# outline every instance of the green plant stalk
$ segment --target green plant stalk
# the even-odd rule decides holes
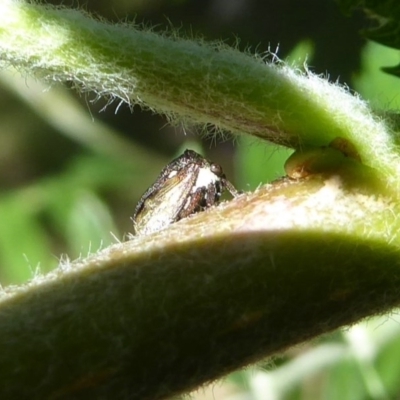
[[[391,186],[398,188],[400,161],[398,150],[389,128],[379,119],[373,116],[365,103],[344,89],[310,73],[305,75],[281,64],[266,63],[261,57],[255,57],[222,45],[182,39],[173,35],[160,35],[148,30],[139,30],[128,24],[112,25],[92,18],[81,11],[10,0],[0,0],[0,57],[3,65],[13,65],[25,73],[51,81],[72,82],[80,91],[94,91],[100,96],[106,96],[132,104],[137,103],[173,118],[203,124],[211,123],[222,129],[238,134],[249,134],[295,148],[326,145],[338,136],[354,144],[364,163],[380,171]]]
[[[102,398],[125,399],[162,399],[187,391],[236,369],[283,351],[289,347],[370,315],[384,312],[399,304],[400,287],[398,233],[393,220],[400,210],[389,198],[371,196],[370,181],[356,178],[364,175],[364,167],[355,163],[338,174],[319,174],[302,181],[284,180],[172,225],[167,230],[110,247],[88,259],[72,263],[63,262],[61,268],[24,286],[7,289],[0,306],[0,343],[2,350],[0,361],[0,375],[4,384],[0,386],[0,397],[6,399],[91,399]]]

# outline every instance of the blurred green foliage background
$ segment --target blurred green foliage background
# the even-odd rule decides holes
[[[52,87],[19,75],[17,71],[1,71],[0,76],[0,282],[2,286],[21,283],[29,279],[36,273],[50,271],[66,255],[72,259],[83,257],[118,240],[125,240],[127,232],[134,232],[130,218],[141,195],[155,179],[163,166],[186,148],[193,148],[222,165],[229,179],[241,190],[251,190],[283,175],[283,164],[290,151],[253,139],[216,136],[211,132],[204,135],[204,127],[170,126],[164,117],[135,107],[132,113],[127,105],[107,102],[90,94],[80,96],[65,87]],[[302,69],[305,59],[313,72],[324,75],[357,91],[376,108],[399,111],[400,80],[381,72],[379,67],[399,64],[399,52],[364,40],[358,32],[366,22],[361,14],[346,19],[333,0],[285,0],[280,2],[269,0],[87,0],[84,6],[87,10],[112,21],[126,20],[153,27],[157,31],[176,29],[182,36],[224,41],[244,51],[265,54],[268,50]],[[352,399],[400,399],[400,318],[395,311],[392,315],[374,319],[286,353],[272,362],[233,374],[222,382],[197,392],[192,396],[197,399]],[[63,0],[51,3],[75,6],[75,2]]]

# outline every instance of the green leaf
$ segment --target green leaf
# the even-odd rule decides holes
[[[365,13],[374,23],[373,27],[363,30],[362,33],[366,38],[377,42],[383,45],[397,49],[400,49],[400,3],[396,0],[386,0],[382,1],[376,0],[358,0],[354,1],[348,0],[337,0],[342,10],[346,14],[350,14],[354,9],[361,8]],[[385,67],[382,69],[386,72],[398,76],[398,67]]]
[[[23,197],[13,196],[3,196],[0,200],[0,214],[1,218],[0,229],[0,265],[8,267],[1,272],[2,278],[2,283],[22,283],[33,277],[35,273],[48,271],[57,265],[58,259],[49,254],[49,239],[38,221],[37,216],[31,206],[35,199],[35,191],[31,191],[28,196]]]
[[[393,76],[383,73],[380,67],[383,64],[392,64],[398,61],[399,57],[398,51],[378,44],[370,41],[363,49],[361,58],[362,66],[361,73],[355,76],[353,82],[356,89],[375,109],[396,111],[400,109],[400,100],[399,96],[400,88],[400,81]],[[400,125],[397,121],[395,131],[398,131]]]
[[[75,194],[73,203],[71,205],[69,219],[67,217],[65,233],[70,247],[72,251],[72,255],[79,256],[85,256],[97,251],[100,249],[110,245],[116,241],[112,236],[118,237],[117,229],[114,224],[111,216],[107,207],[103,204],[99,198],[89,191],[78,190]]]
[[[236,151],[236,163],[237,169],[236,173],[238,185],[242,190],[254,190],[262,184],[266,182],[270,182],[285,175],[284,167],[283,166],[285,161],[292,152],[292,150],[283,147],[244,137],[239,140]]]

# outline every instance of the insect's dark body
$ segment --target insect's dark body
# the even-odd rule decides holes
[[[228,189],[232,195],[237,196],[237,191],[226,178],[220,166],[207,160],[193,150],[186,150],[181,156],[175,159],[162,170],[156,182],[142,196],[135,210],[133,218],[136,233],[142,235],[157,231],[192,214],[202,211],[218,203],[224,190]]]

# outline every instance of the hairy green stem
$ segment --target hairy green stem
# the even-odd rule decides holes
[[[162,399],[194,388],[240,367],[277,353],[301,342],[367,316],[386,311],[399,303],[399,263],[398,232],[392,219],[400,210],[390,199],[370,197],[368,184],[354,185],[345,175],[315,175],[301,182],[286,180],[179,222],[162,232],[113,246],[88,259],[71,264],[66,263],[58,270],[23,287],[7,290],[0,307],[0,342],[2,349],[0,376],[7,385],[0,385],[0,397],[6,399],[87,399],[92,398],[135,399]],[[361,172],[358,167],[350,175]]]
[[[173,35],[160,35],[148,30],[139,30],[128,24],[113,25],[94,19],[80,11],[9,0],[0,0],[0,58],[3,65],[12,65],[26,72],[52,81],[73,82],[80,90],[97,92],[99,96],[118,98],[131,104],[138,103],[172,117],[203,124],[211,123],[222,129],[236,133],[253,135],[296,148],[326,145],[339,136],[354,144],[364,163],[380,170],[397,189],[400,167],[400,158],[389,128],[380,120],[372,116],[366,104],[344,89],[310,73],[306,76],[283,65],[267,63],[261,59],[222,45],[182,39]]]

